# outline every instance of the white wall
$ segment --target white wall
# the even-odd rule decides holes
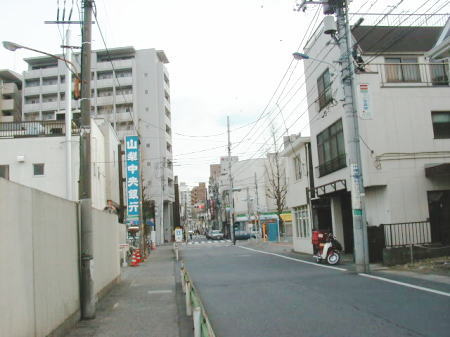
[[[97,210],[93,210],[93,221],[94,225],[93,232],[94,254],[94,289],[95,293],[99,292],[113,280],[115,280],[120,274],[120,243],[124,243],[123,232],[123,227],[126,225],[118,223],[116,215]]]
[[[64,198],[66,197],[66,171],[65,148],[65,137],[29,137],[25,138],[10,138],[0,139],[0,165],[9,165],[9,180]],[[118,197],[118,174],[117,167],[107,159],[113,157],[112,150],[116,154],[117,150],[115,136],[111,134],[109,143],[95,122],[92,122],[91,157],[92,164],[91,179],[93,208],[102,209],[106,206],[107,194],[107,189]],[[72,179],[73,201],[78,199],[79,155],[79,137],[75,135],[72,139]],[[44,176],[33,176],[33,163],[45,163]],[[107,167],[115,169],[110,173],[112,182],[107,180]],[[17,162],[17,156],[24,156],[24,162]],[[107,157],[106,150],[111,152]],[[111,132],[107,127],[106,131]]]
[[[250,204],[250,213],[254,213],[256,209],[256,197],[258,197],[259,208],[260,212],[267,212],[270,208],[266,195],[266,169],[267,159],[263,158],[256,159],[253,159],[233,162],[231,172],[232,170],[233,183],[234,189],[240,189],[240,191],[236,191],[233,193],[235,204],[235,214],[247,214],[247,187],[249,188]],[[258,194],[256,196],[255,174],[256,172]]]
[[[54,329],[65,321],[71,315],[77,312],[79,305],[79,295],[77,227],[76,216],[77,208],[75,203],[23,186],[0,179],[0,239],[0,256],[2,275],[0,285],[0,316],[1,336],[46,336]]]
[[[72,316],[78,317],[79,313],[79,269],[77,203],[73,202],[21,185],[0,178],[0,268],[2,277],[0,279],[0,336],[11,337],[46,336]],[[93,209],[94,250],[94,289],[97,294],[120,276],[119,244],[125,242],[123,225],[117,223],[117,216]]]

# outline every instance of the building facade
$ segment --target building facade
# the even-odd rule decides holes
[[[145,194],[144,198],[151,201],[156,207],[156,238],[158,243],[171,240],[173,225],[174,180],[173,175],[171,114],[170,105],[170,86],[168,73],[165,64],[169,63],[164,51],[152,49],[137,50],[132,47],[122,47],[105,50],[92,51],[91,61],[91,88],[92,92],[91,111],[93,116],[105,118],[115,129],[122,143],[125,136],[139,134],[141,142],[141,158],[142,174]],[[48,57],[32,57],[24,60],[28,63],[28,70],[23,73],[23,109],[22,118],[27,121],[40,120],[63,120],[65,115],[65,80],[66,66],[64,62]],[[79,101],[73,100],[72,104],[75,121],[79,116]],[[80,54],[74,54],[73,59],[74,64],[80,64]]]
[[[4,70],[0,70],[0,122],[17,122],[21,120],[22,100],[22,76],[10,70],[2,69]]]
[[[363,198],[369,235],[369,239],[390,226],[403,224],[403,236],[420,228],[424,234],[412,239],[412,243],[450,242],[450,158],[450,106],[448,65],[441,61],[429,63],[423,55],[434,46],[442,27],[383,27],[361,26],[353,29],[355,73],[356,108],[358,115],[363,180],[365,191]],[[345,132],[351,120],[344,115],[342,83],[339,70],[333,66],[340,56],[339,49],[323,31],[322,25],[306,45],[305,52],[312,60],[305,60],[306,89],[309,108],[311,156],[314,173],[314,193],[311,197],[313,226],[320,229],[332,230],[347,252],[352,252],[353,248],[350,171],[348,159],[348,137]],[[385,238],[387,246],[400,239],[400,234]],[[324,62],[314,62],[313,57]]]
[[[314,190],[314,181],[311,158],[310,138],[296,135],[285,137],[284,145],[284,149],[281,155],[286,158],[286,172],[288,188],[286,198],[286,207],[291,212],[293,232],[292,233],[293,249],[300,252],[311,253],[313,252],[311,241],[312,223],[312,213],[309,195],[311,190]]]
[[[46,122],[32,122],[40,127],[28,128],[20,128],[16,130],[0,131],[0,176],[23,185],[28,186],[66,199],[66,152],[64,130],[64,121],[48,121]],[[111,125],[103,119],[91,119],[92,136],[91,149],[91,158],[92,162],[91,179],[92,207],[102,210],[108,205],[110,199],[115,205],[119,205],[119,166],[117,152],[119,141]],[[79,129],[74,129],[72,139],[72,173],[73,181],[72,188],[73,194],[71,200],[78,200],[78,185],[80,165],[79,148]],[[14,124],[29,126],[30,122],[19,122]],[[0,123],[1,127],[6,123]]]

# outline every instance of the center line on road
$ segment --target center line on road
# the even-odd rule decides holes
[[[365,277],[379,280],[399,285],[420,290],[437,294],[444,296],[450,297],[450,293],[445,292],[436,290],[429,288],[418,286],[411,284],[393,280],[377,276],[367,274],[363,273],[359,273],[359,275]]]
[[[318,267],[326,268],[331,269],[342,271],[347,271],[347,269],[332,266],[324,265],[307,261],[302,260],[294,258],[279,254],[267,252],[250,248],[241,246],[237,246],[240,248],[264,254],[271,255],[279,257],[297,262],[308,264]]]

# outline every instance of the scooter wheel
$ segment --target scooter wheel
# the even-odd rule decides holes
[[[329,252],[331,253],[327,255],[327,263],[331,265],[333,265],[337,264],[340,260],[340,255],[336,251],[332,251],[333,252]]]

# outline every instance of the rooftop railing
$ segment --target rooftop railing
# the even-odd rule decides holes
[[[47,136],[45,137],[54,136],[64,136],[66,129],[64,120],[58,121],[60,120],[50,121],[33,121],[11,122],[0,122],[0,138],[17,138],[30,137]],[[74,121],[72,124],[72,135],[79,135],[79,127]]]

